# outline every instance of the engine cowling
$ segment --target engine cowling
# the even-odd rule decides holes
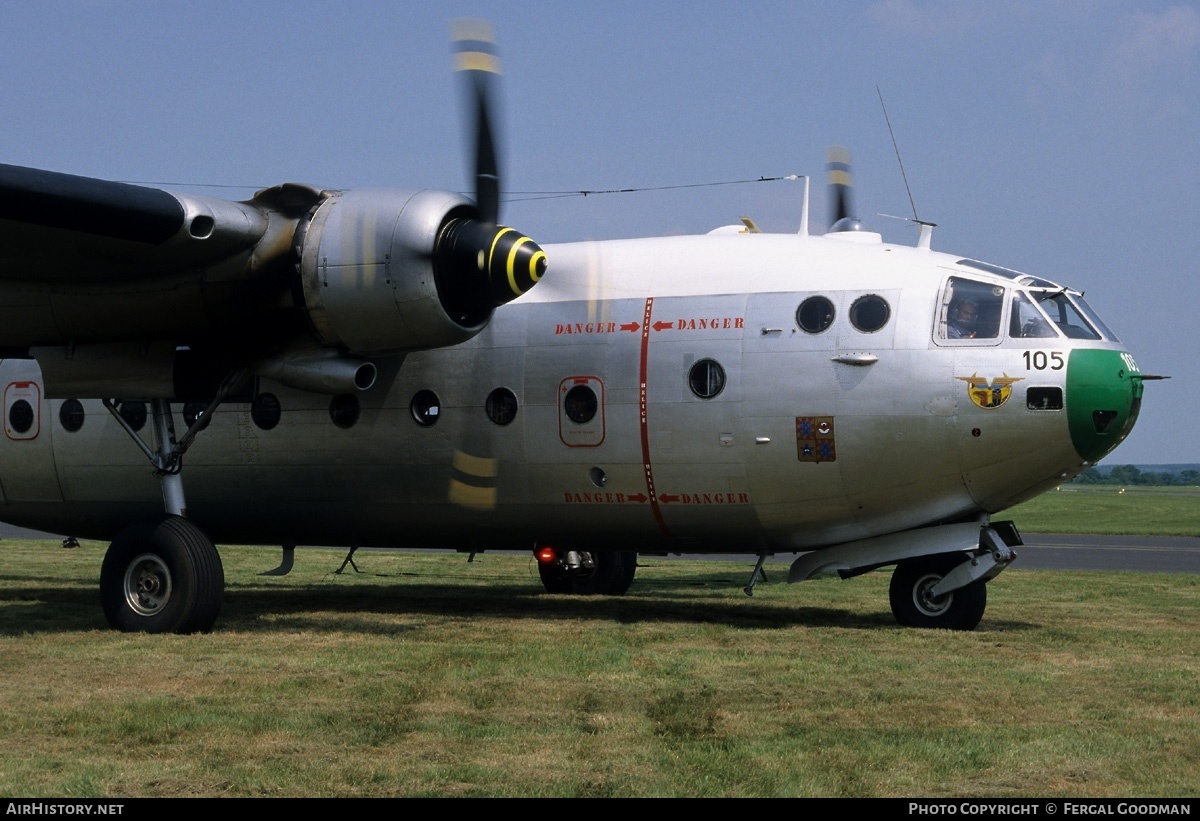
[[[509,228],[489,224],[479,219],[473,202],[451,192],[366,189],[330,193],[298,227],[296,245],[305,307],[321,344],[364,356],[383,355],[457,344],[477,335],[486,325],[496,307],[519,296],[539,281],[546,265],[545,254],[532,240]]]

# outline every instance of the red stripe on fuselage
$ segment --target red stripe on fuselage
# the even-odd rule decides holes
[[[646,299],[642,324],[642,332],[640,345],[639,384],[639,424],[644,472],[649,500],[654,517],[664,535],[671,536],[670,532],[664,521],[655,489],[649,444],[647,409],[648,347],[651,328],[653,297]]]

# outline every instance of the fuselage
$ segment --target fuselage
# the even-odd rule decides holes
[[[216,408],[183,461],[188,516],[219,542],[434,547],[468,550],[529,548],[540,543],[640,551],[749,552],[809,550],[926,525],[988,516],[1067,480],[1115,447],[1133,426],[1141,394],[1140,374],[1131,357],[1073,291],[929,249],[888,245],[871,235],[720,234],[544,246],[551,266],[538,287],[497,311],[484,331],[466,343],[376,361],[379,377],[368,391],[331,397],[262,380]],[[130,522],[162,510],[161,486],[145,456],[97,398],[48,398],[35,360],[8,359],[0,363],[7,437],[0,441],[0,519],[67,535],[108,539]],[[968,296],[979,305],[976,325],[964,336],[950,329],[950,311]],[[143,397],[116,397],[132,424]],[[175,405],[175,425],[182,433],[185,408]]]

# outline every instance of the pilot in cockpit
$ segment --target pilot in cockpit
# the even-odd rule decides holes
[[[978,304],[972,299],[965,298],[956,301],[951,305],[947,321],[947,337],[953,339],[967,339],[976,337],[976,324],[978,317]]]

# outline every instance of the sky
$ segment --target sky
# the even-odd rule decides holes
[[[495,26],[504,71],[499,118],[504,221],[543,242],[703,233],[748,214],[766,231],[797,231],[803,190],[797,181],[740,182],[768,177],[812,175],[812,233],[827,226],[823,168],[828,145],[845,145],[853,155],[858,215],[889,242],[915,244],[911,215],[936,223],[932,248],[1010,267],[1079,288],[1145,371],[1173,379],[1148,383],[1139,425],[1105,464],[1200,463],[1200,439],[1191,423],[1200,395],[1197,192],[1200,188],[1200,4],[1076,0],[759,2],[562,2],[214,0],[203,2],[43,0],[0,4],[0,162],[242,200],[266,186],[295,181],[324,188],[429,187],[469,192],[468,131],[448,45],[451,18],[485,17]],[[561,192],[630,189],[636,193],[562,196]]]

